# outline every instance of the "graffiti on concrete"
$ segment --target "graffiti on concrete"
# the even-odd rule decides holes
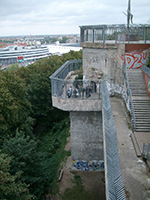
[[[134,68],[132,69],[137,69],[143,66],[144,65],[146,65],[148,58],[148,53],[150,52],[150,48],[148,49],[147,49],[141,52],[127,53],[125,53],[125,57],[124,59],[125,65],[128,66],[126,67],[130,69]]]
[[[79,171],[103,171],[104,169],[104,161],[94,161],[96,160],[92,161],[88,161],[90,162],[84,161],[78,161],[72,160],[72,170]]]

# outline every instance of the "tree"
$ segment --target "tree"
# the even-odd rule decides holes
[[[51,43],[55,43],[58,39],[55,37],[51,38],[49,39],[51,39]]]
[[[27,99],[28,94],[27,93],[27,89],[24,81],[18,76],[17,76],[15,71],[11,71],[5,70],[7,71],[0,71],[0,128],[1,136],[4,136],[7,132],[7,134],[11,134],[13,135],[16,131],[17,127],[19,129],[23,124],[29,122],[28,118],[31,111],[31,105]],[[28,123],[28,126],[32,126],[33,121],[31,120],[30,119],[31,124]]]
[[[22,175],[19,179],[24,183],[26,183],[29,187],[30,194],[32,194],[38,197],[40,197],[43,193],[48,181],[48,179],[47,175],[45,171],[44,159],[45,157],[43,153],[37,152],[37,147],[38,143],[33,139],[31,139],[28,135],[27,137],[21,132],[21,133],[17,132],[15,136],[15,137],[7,139],[4,140],[2,148],[2,152],[9,155],[9,156],[14,158],[10,164],[10,174],[15,175],[17,171],[22,171]]]
[[[15,64],[13,64],[7,67],[7,70],[11,71],[16,70],[20,67],[19,66],[16,62]]]
[[[150,67],[150,53],[148,53],[148,60],[146,65],[149,69]]]
[[[24,200],[28,200],[33,199],[34,196],[29,194],[29,192],[27,184],[20,182],[21,172],[16,172],[13,176],[10,172],[10,164],[12,160],[13,159],[6,154],[2,154],[1,152],[0,157],[0,197],[1,199],[14,200],[19,200],[17,199]]]
[[[65,42],[69,39],[68,38],[64,36],[64,38],[63,36],[61,41],[60,39],[60,43],[67,43]]]

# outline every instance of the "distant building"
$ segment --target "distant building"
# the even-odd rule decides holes
[[[9,46],[0,50],[0,65],[1,67],[11,65],[9,64],[17,63],[21,63],[23,62],[26,66],[27,62],[29,65],[31,62],[35,62],[36,60],[44,58],[49,56],[49,51],[47,47],[45,46],[35,46],[29,47],[16,45],[13,45]]]

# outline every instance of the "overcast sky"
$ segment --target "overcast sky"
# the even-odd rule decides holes
[[[79,34],[80,30],[79,26],[86,25],[112,24],[126,24],[126,17],[123,13],[123,10],[126,14],[127,8],[128,0],[0,0],[0,36],[30,35],[70,34]],[[146,24],[150,22],[150,0],[131,0],[131,11],[134,16],[133,23],[139,24],[142,23]]]

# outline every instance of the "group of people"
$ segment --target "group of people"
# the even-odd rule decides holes
[[[75,98],[79,97],[82,98],[86,97],[87,98],[91,96],[91,93],[93,93],[93,88],[94,90],[93,85],[94,84],[89,84],[91,85],[86,85],[88,86],[84,87],[81,85],[79,85],[73,89],[72,90],[72,86],[71,85],[67,91],[66,91],[68,98],[72,98],[70,97]]]

